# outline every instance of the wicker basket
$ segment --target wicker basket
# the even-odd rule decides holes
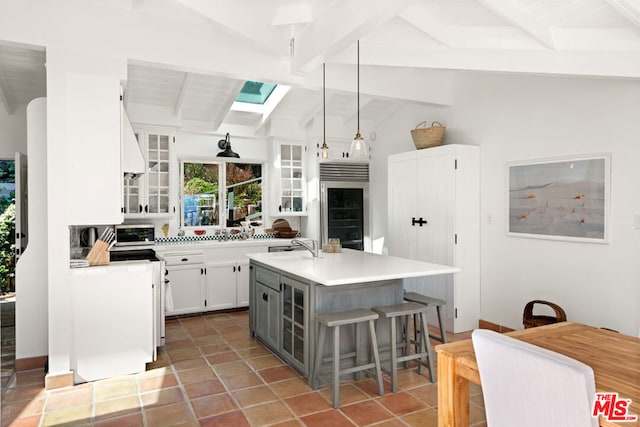
[[[561,322],[563,322],[567,320],[565,311],[559,306],[551,302],[540,300],[534,300],[527,303],[524,309],[523,316],[523,323],[525,328],[529,328]],[[550,306],[554,311],[556,316],[537,315],[533,315],[533,308],[535,304],[540,304]]]
[[[411,130],[413,141],[417,149],[421,149],[433,147],[441,145],[444,135],[446,127],[441,125],[439,122],[433,122],[431,127],[426,127],[426,120],[416,125],[415,129]],[[422,125],[425,127],[419,127]]]

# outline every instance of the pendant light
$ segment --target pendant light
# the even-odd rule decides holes
[[[232,151],[230,141],[230,134],[226,133],[225,139],[222,139],[218,141],[218,146],[219,148],[225,150],[220,152],[219,152],[216,157],[220,157],[239,158],[240,156],[236,153]]]
[[[321,155],[322,159],[328,159],[328,150],[329,148],[326,142],[326,106],[325,83],[325,63],[323,63],[323,142],[321,147]]]
[[[359,67],[360,63],[359,46],[359,39],[357,42],[357,132],[351,144],[350,151],[349,155],[351,159],[368,159],[368,149],[367,145],[365,141],[362,137],[360,131],[359,112],[360,104],[359,81]]]

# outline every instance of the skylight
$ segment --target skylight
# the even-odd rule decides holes
[[[276,84],[251,81],[246,81],[241,90],[236,98],[236,102],[241,102],[246,103],[263,105],[277,86]]]

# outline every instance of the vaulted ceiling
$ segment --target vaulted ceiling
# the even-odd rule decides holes
[[[249,133],[262,134],[271,119],[293,121],[303,127],[322,111],[322,87],[321,64],[327,62],[327,114],[345,123],[355,120],[356,40],[361,43],[361,119],[379,122],[407,103],[447,106],[450,101],[445,89],[452,73],[468,71],[498,72],[636,79],[640,77],[640,0],[167,0],[59,0],[59,4],[85,9],[118,9],[120,16],[149,17],[180,24],[173,31],[188,31],[190,26],[209,29],[218,46],[208,40],[188,49],[201,49],[203,55],[233,52],[219,58],[220,66],[215,70],[195,70],[191,67],[130,59],[126,84],[126,104],[162,107],[186,124],[206,123],[203,129],[215,131],[229,125],[245,127]],[[9,114],[35,97],[45,95],[45,50],[0,42],[0,103]],[[273,110],[263,114],[231,110],[232,104],[246,79],[272,82],[292,87]],[[243,68],[225,67],[225,61],[232,56],[232,61],[246,64]]]

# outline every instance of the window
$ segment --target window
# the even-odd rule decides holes
[[[261,221],[262,211],[262,164],[256,163],[181,161],[182,215],[181,226],[186,227],[201,227],[205,226],[224,227],[232,227],[241,226],[243,221]]]
[[[251,81],[246,81],[236,98],[236,102],[241,102],[255,104],[264,104],[276,87],[276,84]]]

